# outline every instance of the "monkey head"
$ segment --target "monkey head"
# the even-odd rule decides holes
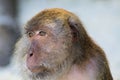
[[[78,58],[81,56],[82,56],[81,50],[82,52],[80,45],[84,45],[84,42],[80,43],[81,38],[83,41],[84,39],[84,35],[86,35],[86,33],[84,29],[81,25],[81,23],[77,17],[72,13],[62,9],[55,8],[53,9],[48,9],[43,11],[39,13],[30,20],[29,20],[25,26],[25,33],[18,43],[20,45],[22,45],[22,49],[20,46],[20,49],[16,50],[19,53],[23,53],[21,57],[24,57],[25,61],[22,62],[25,64],[26,70],[25,69],[26,73],[28,70],[30,76],[33,78],[43,76],[41,77],[52,75],[59,74],[63,72],[65,70],[69,69],[71,66],[76,60]],[[82,34],[82,36],[78,35],[81,34]],[[81,55],[79,55],[80,53],[81,53]]]

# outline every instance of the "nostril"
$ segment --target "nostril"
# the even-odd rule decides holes
[[[32,57],[33,55],[33,53],[30,53],[29,56]]]
[[[29,57],[32,57],[33,55],[33,51],[30,51],[29,53]]]

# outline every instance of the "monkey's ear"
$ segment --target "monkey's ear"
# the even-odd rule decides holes
[[[68,22],[69,26],[71,30],[71,33],[73,37],[73,41],[76,41],[74,42],[78,41],[79,35],[79,28],[80,24],[79,19],[76,18],[78,17],[69,17]]]

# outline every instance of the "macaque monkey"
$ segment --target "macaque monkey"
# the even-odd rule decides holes
[[[46,9],[39,13],[30,20],[29,20],[25,26],[25,32],[18,42],[17,42],[15,50],[15,55],[17,63],[19,63],[19,67],[22,75],[23,80],[113,80],[107,60],[104,52],[90,37],[87,33],[83,26],[81,22],[76,15],[70,12],[63,9],[55,8],[51,8],[53,9]]]

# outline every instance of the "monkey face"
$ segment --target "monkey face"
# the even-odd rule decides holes
[[[26,64],[29,70],[34,73],[48,73],[48,72],[52,73],[56,72],[56,70],[60,69],[61,65],[63,65],[70,55],[72,37],[71,32],[68,28],[67,24],[62,24],[64,23],[59,20],[61,19],[57,20],[57,23],[56,23],[53,21],[49,20],[49,23],[47,18],[47,20],[44,19],[44,22],[42,19],[42,23],[44,23],[48,22],[46,26],[46,24],[39,25],[37,26],[27,27],[26,30],[27,37],[30,43],[30,46],[26,54],[27,55]]]

